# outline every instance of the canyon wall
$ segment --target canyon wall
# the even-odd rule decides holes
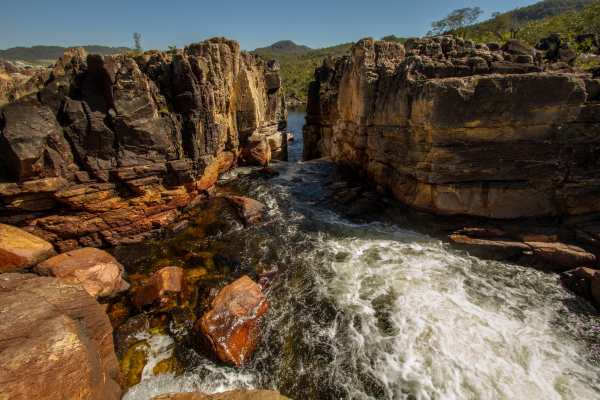
[[[364,39],[355,45],[350,56],[326,61],[316,72],[309,91],[307,122],[304,134],[306,159],[325,157],[364,173],[373,184],[392,193],[401,202],[418,209],[443,215],[467,215],[501,220],[517,218],[589,215],[600,211],[600,81],[587,74],[574,72],[565,61],[572,62],[572,58],[546,60],[545,53],[512,41],[503,46],[477,44],[450,36],[409,40],[405,45]]]
[[[285,157],[286,143],[284,131],[287,117],[278,64],[241,52],[237,42],[216,38],[172,52],[147,52],[141,55],[120,55],[108,56],[86,55],[82,49],[69,50],[56,64],[49,79],[40,91],[7,105],[0,110],[0,221],[19,226],[52,242],[62,251],[81,246],[103,246],[142,240],[166,225],[173,223],[184,207],[198,203],[215,184],[219,175],[236,164],[265,165],[274,157]]]

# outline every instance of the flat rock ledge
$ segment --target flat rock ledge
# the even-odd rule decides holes
[[[236,390],[227,392],[215,394],[189,393],[168,394],[155,397],[151,400],[287,400],[289,399],[275,391],[261,390]]]

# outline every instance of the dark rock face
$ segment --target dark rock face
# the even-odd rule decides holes
[[[408,41],[405,46],[394,43],[363,40],[356,44],[350,57],[325,62],[316,72],[309,94],[307,125],[305,129],[305,157],[309,159],[324,156],[363,172],[372,183],[391,192],[399,201],[416,208],[437,214],[474,216],[498,219],[534,217],[579,216],[600,212],[600,166],[597,155],[600,151],[600,80],[564,68],[542,62],[543,54],[518,42],[511,42],[492,52],[488,46],[446,36]]]
[[[213,186],[220,174],[242,160],[241,154],[254,151],[256,141],[264,144],[263,154],[283,154],[280,148],[269,148],[280,144],[287,117],[278,65],[241,52],[236,42],[219,38],[191,45],[175,53],[148,52],[135,58],[125,55],[106,56],[86,55],[82,49],[69,50],[53,69],[50,79],[38,93],[9,104],[0,111],[0,180],[0,220],[19,225],[67,250],[80,246],[97,246],[142,240],[158,228],[175,220],[181,208]],[[61,186],[49,189],[44,179],[61,178]]]

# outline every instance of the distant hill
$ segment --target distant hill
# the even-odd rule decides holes
[[[55,60],[62,56],[67,47],[55,46],[35,46],[31,47],[15,47],[4,50],[0,50],[0,58],[8,60],[21,60],[23,61],[34,62],[42,60]],[[85,48],[88,53],[107,55],[129,51],[131,49],[124,47],[112,47],[93,45],[89,45],[87,46],[79,46],[84,48]]]
[[[518,8],[512,11],[508,12],[516,21],[525,22],[534,21],[549,17],[554,16],[570,11],[578,11],[597,0],[544,0],[529,6]]]
[[[544,0],[529,6],[519,8],[505,13],[501,13],[491,19],[478,23],[466,28],[465,32],[468,38],[483,41],[505,39],[509,36],[500,38],[502,32],[515,31],[513,32],[521,31],[523,27],[530,25],[538,24],[556,17],[561,18],[570,14],[580,12],[591,5],[597,4],[599,0]]]
[[[284,40],[275,43],[270,46],[262,48],[257,48],[254,52],[258,54],[265,53],[272,53],[295,54],[303,54],[308,52],[312,50],[309,46],[299,45],[289,40]]]
[[[347,43],[330,47],[318,49],[312,49],[306,46],[296,44],[290,41],[280,41],[270,46],[256,49],[253,53],[257,54],[266,59],[275,59],[281,64],[281,74],[286,90],[287,96],[293,96],[305,101],[307,96],[308,84],[312,81],[315,69],[322,64],[323,59],[347,54],[354,43]]]

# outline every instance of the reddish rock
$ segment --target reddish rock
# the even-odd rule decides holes
[[[240,367],[249,360],[257,345],[260,333],[260,319],[268,310],[269,304],[260,287],[248,277],[244,276],[221,290],[211,303],[210,309],[204,314],[199,322],[200,331],[208,340],[214,352],[222,362]]]
[[[166,306],[171,301],[175,299],[183,291],[184,281],[184,270],[179,267],[165,267],[155,273],[138,288],[135,291],[133,300],[135,305],[139,308],[149,305],[156,304],[162,307]]]
[[[55,278],[41,277],[30,274],[10,274],[0,274],[0,366],[0,398],[15,400],[37,399],[42,400],[68,399],[89,400],[119,400],[121,395],[121,389],[118,383],[120,374],[113,344],[112,328],[103,307],[78,285],[69,284]]]
[[[56,254],[52,245],[46,241],[23,230],[9,225],[0,224],[0,273],[17,271],[31,267],[44,260]]]
[[[460,247],[468,250],[479,256],[506,260],[519,258],[524,252],[531,250],[531,248],[522,242],[498,239],[486,239],[476,238],[460,234],[453,234],[449,237],[451,242]]]
[[[566,288],[578,295],[587,299],[593,303],[596,307],[600,308],[600,271],[589,268],[582,267],[562,273],[561,276],[561,281]]]
[[[250,198],[239,196],[227,196],[226,198],[234,205],[240,217],[246,225],[254,224],[258,222],[262,219],[263,213],[265,206],[264,204],[256,200]]]
[[[270,162],[272,157],[271,148],[268,139],[260,137],[255,138],[251,137],[248,142],[244,147],[242,153],[245,164],[248,165],[267,166]]]
[[[82,248],[58,255],[47,260],[39,264],[35,267],[35,271],[42,275],[53,276],[67,282],[80,284],[90,295],[96,298],[112,297],[128,289],[129,285],[123,278],[124,268],[115,258],[105,251],[94,248]]]

